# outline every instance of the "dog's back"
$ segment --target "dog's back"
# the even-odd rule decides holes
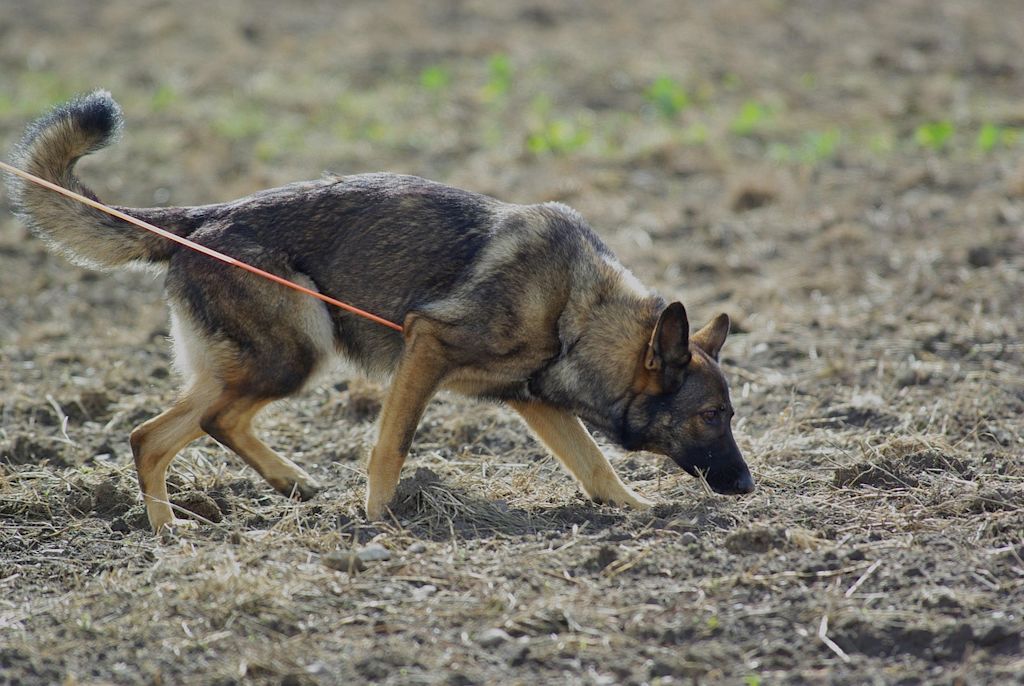
[[[503,203],[489,197],[412,176],[380,173],[333,177],[267,190],[226,204],[161,210],[172,225],[198,224],[189,238],[271,272],[310,282],[318,290],[340,296],[391,321],[402,322],[410,312],[423,312],[460,326],[485,350],[491,341],[507,349],[542,321],[551,329],[551,317],[559,315],[574,281],[612,281],[601,288],[617,287],[619,267],[610,252],[576,212],[556,203],[526,206]],[[214,334],[230,319],[258,320],[259,315],[245,309],[255,299],[286,297],[273,285],[246,274],[229,274],[209,257],[178,249],[169,260],[167,287],[171,305],[196,314],[196,322]],[[401,339],[396,333],[341,310],[319,306],[330,319],[335,344],[344,355],[368,373],[390,372],[401,353]],[[238,298],[241,283],[252,296],[246,300]],[[219,302],[219,313],[208,312]]]
[[[483,337],[496,326],[504,333],[521,329],[523,296],[546,274],[564,282],[582,247],[594,261],[610,254],[575,212],[559,205],[519,206],[416,177],[382,173],[325,178],[262,191],[236,201],[196,207],[118,208],[122,211],[281,276],[297,279],[392,321],[401,322],[411,310],[430,309],[440,316],[460,319]],[[274,303],[290,302],[292,296],[248,274],[233,274],[228,267],[12,176],[7,178],[15,208],[34,232],[73,260],[91,267],[167,266],[167,294],[178,332],[189,323],[199,337],[230,341],[244,349],[251,338],[272,336],[266,325],[273,321],[275,329],[288,331],[289,314],[296,316],[295,329],[312,329],[321,340],[326,316],[334,346],[367,372],[390,372],[402,351],[400,336],[345,312],[315,305],[280,310]],[[48,180],[93,195],[72,171],[78,158],[115,141],[122,127],[121,110],[107,92],[100,91],[62,105],[34,123],[14,155],[22,167]],[[289,370],[294,379],[299,367],[316,367],[325,353],[322,339],[315,350],[302,350],[300,358],[317,358]],[[178,346],[179,365],[188,368],[200,357]],[[259,320],[270,311],[276,315],[273,320]]]

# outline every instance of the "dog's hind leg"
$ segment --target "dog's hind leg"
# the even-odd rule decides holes
[[[336,352],[333,324],[325,305],[303,294],[288,290],[242,271],[212,267],[205,256],[184,252],[174,256],[167,276],[177,363],[189,377],[218,379],[218,394],[204,407],[198,422],[200,429],[239,456],[260,473],[269,484],[284,495],[310,499],[319,489],[319,484],[299,466],[270,449],[254,434],[252,422],[256,414],[270,403],[299,393],[331,360]],[[315,285],[309,278],[293,270],[279,251],[269,250],[250,240],[244,230],[232,231],[209,227],[209,245],[246,258],[253,264],[315,289]]]
[[[373,450],[368,465],[368,479],[366,503],[366,515],[371,520],[380,519],[395,494],[400,472],[412,442],[415,431],[428,402],[449,370],[449,363],[444,352],[444,346],[432,331],[433,323],[425,318],[410,315],[405,322],[405,349],[381,412],[378,441]]]
[[[204,414],[200,422],[202,429],[217,441],[237,454],[258,472],[271,486],[284,495],[305,500],[313,497],[320,490],[320,485],[298,465],[270,449],[253,432],[252,421],[256,414],[272,400],[250,397],[236,391],[226,390]]]
[[[618,477],[608,460],[579,419],[570,413],[537,401],[525,402],[516,401],[509,403],[524,419],[534,432],[559,460],[565,468],[580,484],[587,496],[597,502],[623,505],[639,509],[651,506],[653,503],[630,490]]]
[[[189,443],[204,434],[199,422],[209,404],[220,394],[220,387],[217,382],[208,379],[195,382],[170,409],[138,426],[130,434],[130,442],[134,457],[139,482],[150,523],[155,532],[168,525],[180,524],[181,520],[175,518],[169,502],[166,481],[166,472],[175,455]]]

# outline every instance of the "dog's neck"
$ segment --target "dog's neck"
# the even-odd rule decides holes
[[[658,316],[665,303],[659,296],[639,289],[634,276],[616,265],[583,288],[575,288],[558,321],[561,352],[531,383],[531,389],[540,399],[570,411],[615,440],[619,440],[622,417],[629,399],[638,360],[645,350]]]

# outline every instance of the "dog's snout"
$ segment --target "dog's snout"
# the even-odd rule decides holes
[[[756,485],[750,472],[748,470],[739,477],[734,485],[734,494],[748,494],[754,492],[756,488]]]
[[[708,477],[709,484],[715,492],[725,495],[742,495],[751,493],[756,490],[756,484],[749,470],[745,464],[738,469],[732,470],[726,470],[717,474],[713,473]]]

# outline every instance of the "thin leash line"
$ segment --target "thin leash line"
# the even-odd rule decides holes
[[[249,264],[213,249],[202,245],[130,215],[13,166],[0,160],[0,168],[43,187],[61,194],[138,227],[232,266],[239,268],[327,303],[402,333],[403,328],[398,324],[346,303]]]

